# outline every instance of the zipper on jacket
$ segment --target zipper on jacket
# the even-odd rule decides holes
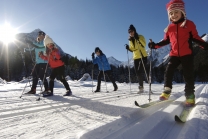
[[[178,33],[179,35],[178,28],[178,23],[177,26],[177,38],[178,50],[178,56],[180,57],[179,47],[179,43],[178,36],[179,36]]]

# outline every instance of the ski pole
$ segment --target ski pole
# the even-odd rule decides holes
[[[150,49],[150,65],[149,78],[149,99],[147,100],[151,101],[151,94],[153,94],[151,90],[151,75],[152,77],[151,72],[151,68],[152,54],[152,49]],[[151,43],[152,41],[152,39],[148,39],[150,40]]]
[[[103,70],[103,74],[105,82],[106,90],[106,92],[108,92],[107,88],[105,75],[104,68],[102,61],[101,60]]]
[[[20,99],[22,97],[23,93],[24,92],[28,82],[27,82],[20,96]],[[31,73],[31,75],[36,66],[36,64],[35,64]]]
[[[147,74],[146,69],[144,65],[143,59],[141,58],[142,63],[144,70],[147,81],[149,82],[149,80]],[[140,41],[135,38],[135,39],[138,44],[138,41],[140,45],[143,46]],[[138,50],[141,56],[142,56],[142,54],[138,46]]]
[[[25,58],[21,50],[20,51],[20,56],[21,54],[23,64],[25,69],[26,75],[26,77],[28,81],[25,86],[21,94],[20,99],[22,97],[23,93],[24,92],[28,82],[29,82],[31,88],[31,86],[30,81],[28,77],[27,72],[25,61]],[[18,48],[19,48],[19,47],[18,46]]]
[[[20,49],[20,52],[22,59],[24,67],[25,67],[26,77],[27,78],[30,85],[31,88],[30,80],[28,78],[27,67],[26,69],[25,59],[24,55]]]
[[[130,90],[130,94],[131,92],[131,82],[130,71],[130,67],[129,58],[128,49],[127,51],[127,55],[128,61],[128,66],[129,76],[129,80]]]
[[[92,80],[92,93],[93,91],[93,75],[94,65],[93,63],[92,70],[92,74],[91,72],[92,76],[91,74]]]
[[[45,70],[43,80],[42,79],[43,83],[44,83],[46,76],[46,74],[49,62],[50,54],[49,52],[48,60]],[[39,93],[39,96],[37,100],[38,102],[40,99],[41,93]]]

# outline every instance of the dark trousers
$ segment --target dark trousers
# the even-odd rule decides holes
[[[51,92],[53,92],[54,84],[54,80],[58,75],[60,78],[60,80],[63,84],[66,89],[66,90],[70,90],[69,84],[67,82],[64,76],[64,73],[65,69],[64,65],[56,68],[53,68],[50,76],[49,87]]]
[[[112,82],[114,87],[116,87],[117,86],[115,82],[115,80],[112,75],[112,71],[110,70],[106,70],[108,71],[104,71],[104,74],[108,76],[108,77],[111,81]],[[99,71],[98,78],[97,79],[98,81],[97,86],[97,90],[100,90],[101,80],[102,75],[103,77],[103,71]],[[106,76],[105,77],[106,79]]]
[[[44,84],[43,82],[45,90],[48,90],[48,83],[46,79],[46,75],[44,79],[44,77],[45,70],[47,65],[46,63],[38,63],[40,64],[36,64],[35,68],[33,70],[32,74],[33,78],[32,89],[36,89],[36,88],[39,78],[43,81],[44,80]]]
[[[194,88],[194,73],[193,75],[194,67],[194,59],[193,55],[185,55],[187,56],[178,57],[172,56],[170,57],[168,65],[166,69],[164,78],[165,82],[164,86],[172,88],[172,81],[174,73],[174,70],[181,64],[182,64],[183,72],[183,76],[185,83],[185,90],[184,90],[186,94],[184,95],[189,95],[194,93],[195,92]]]
[[[135,59],[134,62],[134,66],[136,73],[137,76],[139,81],[139,86],[142,86],[143,88],[143,83],[145,72],[144,71],[146,68],[147,61],[147,57],[143,57],[142,59],[144,64],[144,67],[141,60],[141,58],[139,59]]]

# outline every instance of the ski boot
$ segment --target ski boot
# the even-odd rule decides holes
[[[162,101],[167,100],[169,99],[171,92],[171,88],[167,87],[165,87],[163,93],[161,94],[159,99]]]
[[[195,104],[195,95],[193,94],[189,95],[186,96],[185,106],[188,107],[193,107]]]
[[[72,94],[71,90],[67,90],[65,94],[62,96],[71,96]]]
[[[142,86],[137,87],[139,88],[138,94],[145,92],[144,91],[144,87]]]
[[[43,94],[43,97],[53,96],[53,92],[51,92],[50,90],[48,91],[47,92]]]
[[[118,86],[116,84],[112,85],[114,86],[114,90],[112,91],[117,91],[118,90]]]
[[[36,94],[36,89],[32,89],[28,92],[24,94]]]
[[[95,92],[100,92],[100,89],[97,89],[93,92],[97,93]]]
[[[40,93],[41,94],[45,94],[49,92],[51,90],[45,90]]]

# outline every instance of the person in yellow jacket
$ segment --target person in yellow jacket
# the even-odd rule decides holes
[[[126,45],[126,49],[129,51],[133,52],[134,66],[135,70],[139,80],[139,92],[137,93],[142,93],[144,89],[143,85],[144,75],[145,72],[144,72],[147,62],[147,53],[145,49],[146,43],[144,36],[140,35],[136,32],[136,28],[131,24],[128,30],[129,36],[129,45]],[[143,60],[143,64],[142,62]]]

